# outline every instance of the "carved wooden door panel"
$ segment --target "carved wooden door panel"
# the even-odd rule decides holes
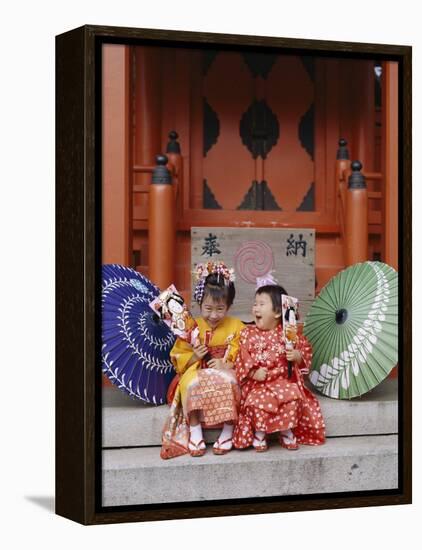
[[[315,211],[314,120],[315,88],[313,59],[299,56],[208,51],[204,53],[203,65],[203,175],[202,208],[209,209],[237,210]]]

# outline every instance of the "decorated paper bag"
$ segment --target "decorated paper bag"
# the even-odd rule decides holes
[[[282,319],[283,333],[286,342],[293,347],[296,342],[297,338],[297,321],[299,317],[298,312],[298,299],[294,297],[282,294]]]
[[[286,350],[293,350],[297,341],[297,321],[299,317],[298,314],[298,299],[294,297],[286,295],[282,295],[282,324]],[[291,360],[288,363],[288,378],[291,378],[293,366]]]
[[[178,337],[192,345],[198,337],[199,331],[197,324],[186,305],[182,297],[178,292],[175,286],[172,284],[155,298],[149,305],[169,327],[172,332]]]

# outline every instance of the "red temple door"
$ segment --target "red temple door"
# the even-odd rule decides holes
[[[314,118],[315,92],[314,59],[297,56],[227,52],[222,53],[210,52],[204,58],[203,97],[203,192],[194,194],[203,204],[194,204],[196,208],[234,210],[315,211]]]

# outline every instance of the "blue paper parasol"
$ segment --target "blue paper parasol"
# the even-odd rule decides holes
[[[102,369],[113,384],[133,398],[158,405],[165,403],[167,389],[175,373],[169,355],[176,338],[168,327],[151,309],[149,304],[159,293],[159,289],[146,278],[133,269],[116,264],[102,265]]]

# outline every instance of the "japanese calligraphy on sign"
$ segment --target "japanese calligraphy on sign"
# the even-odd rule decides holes
[[[221,253],[217,239],[217,236],[211,233],[208,233],[210,234],[203,239],[203,244],[202,249],[203,251],[201,255],[203,256],[212,257],[213,255],[217,255],[221,254]]]
[[[315,295],[315,276],[314,267],[315,233],[314,229],[291,228],[287,229],[273,228],[247,228],[191,227],[191,270],[193,271],[197,263],[201,263],[209,259],[222,261],[235,270],[236,279],[235,283],[236,291],[235,301],[230,310],[231,315],[237,316],[246,322],[252,320],[251,309],[257,279],[272,270],[273,275],[289,294],[298,298],[300,315],[302,321]],[[192,298],[191,310],[194,315],[199,315],[199,308]],[[191,281],[191,291],[193,291],[193,281]]]
[[[287,240],[286,256],[290,256],[292,255],[297,256],[300,252],[304,258],[306,254],[307,241],[303,239],[303,234],[299,234],[299,239],[295,239],[294,234],[290,234],[290,236]]]

